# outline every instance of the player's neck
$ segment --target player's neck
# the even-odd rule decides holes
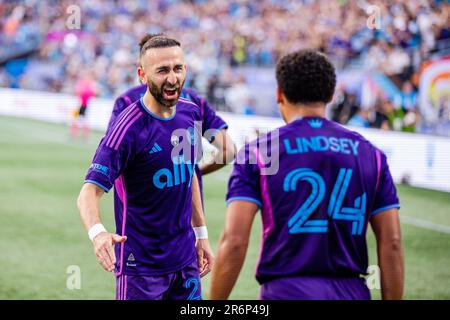
[[[290,104],[286,106],[285,110],[285,114],[286,122],[289,123],[297,119],[307,117],[319,117],[326,118],[325,109],[325,103],[314,103],[312,104]]]
[[[161,104],[155,99],[151,93],[147,91],[143,97],[144,107],[146,108],[152,113],[162,118],[169,118],[173,116],[175,112],[175,106],[168,107]]]

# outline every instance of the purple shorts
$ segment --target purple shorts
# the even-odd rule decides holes
[[[308,276],[299,276],[297,277],[290,277],[275,279],[265,283],[261,286],[260,299],[263,300],[371,300],[370,292],[365,283],[365,279],[361,278],[314,277]]]
[[[176,272],[158,276],[141,276],[123,275],[116,277],[116,299],[119,300],[201,300],[201,284],[198,266],[196,258],[193,263]]]

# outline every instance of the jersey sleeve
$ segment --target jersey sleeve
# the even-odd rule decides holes
[[[113,126],[102,139],[97,149],[84,181],[86,183],[92,183],[102,188],[107,193],[113,186],[116,179],[120,176],[124,169],[132,158],[134,152],[133,141],[130,137],[131,133],[127,132],[120,142],[119,140],[118,134]]]
[[[260,171],[257,164],[251,164],[254,162],[250,160],[249,148],[247,145],[239,152],[233,167],[228,184],[228,189],[226,197],[227,205],[232,202],[238,200],[242,200],[252,202],[258,205],[260,209],[262,206],[262,202],[260,188]]]
[[[396,188],[387,163],[387,159],[384,153],[376,149],[377,168],[377,178],[375,199],[371,216],[375,215],[380,212],[394,208],[400,208],[399,200],[397,194]]]

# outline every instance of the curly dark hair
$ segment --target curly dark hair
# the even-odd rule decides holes
[[[336,83],[335,68],[325,55],[315,50],[300,50],[283,56],[276,65],[276,77],[278,85],[281,91],[290,103],[300,103],[329,102],[333,95]]]
[[[143,37],[141,39],[139,43],[140,55],[140,57],[148,50],[152,48],[163,48],[168,47],[181,46],[180,42],[174,39],[170,38],[165,35],[161,33],[156,33],[158,34],[147,34]]]

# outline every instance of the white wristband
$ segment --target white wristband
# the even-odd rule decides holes
[[[200,227],[194,227],[193,229],[197,240],[198,239],[208,239],[208,233],[207,228],[206,226],[202,226]]]
[[[88,234],[90,240],[93,241],[96,236],[100,233],[102,232],[106,232],[106,230],[104,226],[101,224],[99,223],[94,225],[89,229]]]

